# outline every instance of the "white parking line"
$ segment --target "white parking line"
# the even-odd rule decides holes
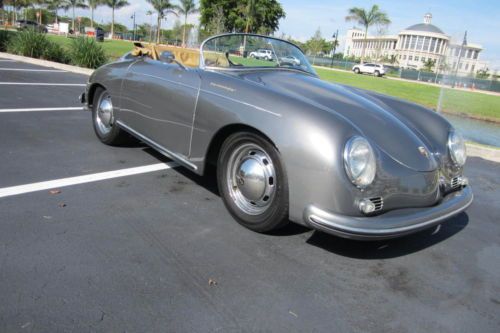
[[[0,59],[0,62],[15,62],[15,60],[4,59]]]
[[[35,112],[54,111],[67,111],[78,110],[82,110],[85,108],[83,107],[59,107],[57,108],[22,108],[4,109],[0,109],[0,113],[21,112]]]
[[[32,86],[74,86],[85,87],[86,85],[87,84],[83,84],[63,83],[38,83],[18,82],[0,82],[0,85],[12,85],[17,86],[21,85]]]
[[[0,68],[0,71],[18,71],[37,72],[54,72],[67,73],[66,71],[54,69],[29,69],[11,68]]]
[[[143,166],[98,173],[73,177],[59,179],[35,183],[3,188],[0,188],[0,198],[33,192],[52,189],[93,182],[110,179],[134,175],[148,173],[162,170],[166,170],[178,166],[178,164],[174,162],[170,162],[168,163],[160,163]]]

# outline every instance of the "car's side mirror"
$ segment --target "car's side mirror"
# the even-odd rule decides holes
[[[173,53],[169,51],[163,51],[160,56],[160,61],[167,63],[169,63],[169,64],[175,61],[175,57]]]

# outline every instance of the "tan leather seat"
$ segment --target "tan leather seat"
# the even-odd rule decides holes
[[[134,56],[148,56],[155,60],[159,60],[161,53],[165,51],[168,51],[174,54],[176,60],[180,62],[187,67],[199,67],[200,55],[198,49],[193,49],[177,47],[173,46],[148,44],[147,45],[141,44],[135,47],[131,54]]]

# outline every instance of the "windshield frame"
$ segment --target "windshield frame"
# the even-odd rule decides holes
[[[264,70],[289,70],[298,71],[302,73],[306,73],[313,76],[318,76],[314,70],[313,66],[309,63],[309,67],[314,71],[310,72],[302,69],[290,67],[251,67],[233,68],[229,67],[225,68],[205,65],[205,60],[203,51],[205,44],[214,39],[227,36],[250,36],[271,39],[282,42],[286,43],[299,50],[303,54],[304,58],[308,61],[307,57],[301,48],[295,44],[289,41],[275,37],[252,33],[224,33],[209,37],[202,42],[199,49],[200,55],[199,68],[203,70],[209,69],[209,70],[232,71]],[[271,52],[275,52],[271,50]]]

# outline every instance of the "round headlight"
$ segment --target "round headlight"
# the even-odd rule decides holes
[[[376,166],[375,155],[371,146],[367,140],[358,136],[354,136],[346,144],[344,151],[344,164],[346,172],[351,181],[357,186],[361,188],[368,186],[373,182],[376,172]]]
[[[464,165],[466,161],[466,151],[465,142],[461,134],[457,131],[453,131],[449,133],[448,144],[448,148],[452,159],[454,163],[460,166]]]

